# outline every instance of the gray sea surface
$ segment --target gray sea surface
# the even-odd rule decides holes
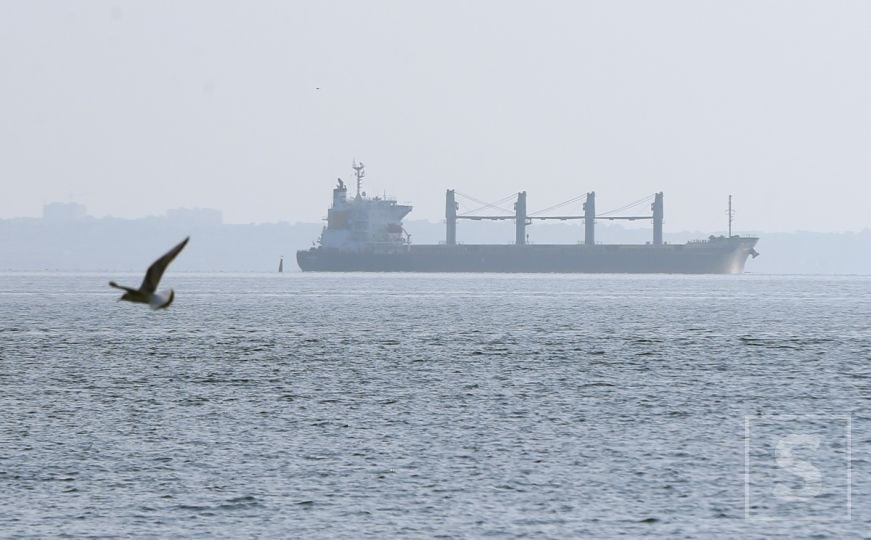
[[[869,537],[871,514],[869,406],[871,402],[871,278],[794,276],[646,276],[345,274],[169,274],[162,285],[176,289],[175,303],[165,312],[117,301],[108,279],[137,286],[142,274],[0,274],[0,537],[358,538],[597,537]]]

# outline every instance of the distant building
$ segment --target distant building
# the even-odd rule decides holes
[[[181,224],[188,226],[218,226],[222,224],[222,213],[220,210],[204,208],[195,208],[193,209],[183,208],[167,210],[166,215],[167,219],[174,223]]]
[[[86,206],[75,203],[65,203],[55,202],[44,205],[42,216],[44,220],[55,221],[73,221],[82,219],[86,217]]]

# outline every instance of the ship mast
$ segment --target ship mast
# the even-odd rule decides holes
[[[727,212],[728,218],[728,237],[732,239],[732,225],[734,216],[734,212],[732,208],[732,195],[730,194],[728,198],[728,208]]]
[[[356,197],[358,200],[361,196],[361,185],[362,181],[365,176],[364,169],[364,164],[361,162],[358,164],[355,159],[352,163],[352,168],[355,172],[356,182]]]

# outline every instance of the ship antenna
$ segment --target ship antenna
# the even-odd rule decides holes
[[[364,169],[364,164],[361,162],[358,164],[355,159],[352,163],[352,167],[355,172],[356,180],[356,186],[357,190],[356,194],[356,198],[360,199],[361,193],[361,185],[362,181],[365,176]]]

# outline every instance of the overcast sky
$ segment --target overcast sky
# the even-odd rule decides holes
[[[871,225],[871,1],[601,1],[597,2],[373,1],[149,1],[133,2],[0,0],[0,217],[37,216],[47,201],[78,201],[96,216],[142,217],[177,207],[221,208],[227,222],[316,221],[324,216],[337,175],[349,180],[352,158],[366,162],[369,193],[387,193],[416,206],[410,218],[442,219],[446,187],[491,201],[525,188],[530,212],[595,189],[600,212],[664,190],[667,229],[723,229],[727,194],[735,194],[737,228],[766,231],[862,229]]]

